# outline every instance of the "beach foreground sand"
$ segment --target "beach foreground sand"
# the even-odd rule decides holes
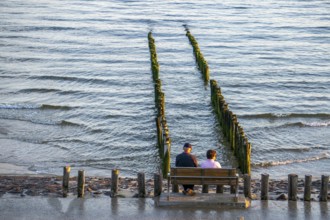
[[[0,197],[12,197],[21,196],[19,197],[31,196],[62,197],[62,176],[23,175],[0,175]],[[85,179],[85,197],[97,197],[110,196],[111,186],[111,178],[107,177],[93,177],[87,176]],[[118,186],[119,186],[118,197],[129,198],[138,197],[138,181],[134,178],[125,178],[119,177],[119,181]],[[287,200],[287,180],[269,180],[269,200]],[[261,185],[260,180],[253,179],[251,182],[252,199],[256,200],[260,199],[260,187]],[[154,197],[154,179],[146,179],[146,196],[144,197],[150,198]],[[77,177],[71,177],[69,183],[69,192],[68,196],[77,196]],[[316,201],[318,200],[320,186],[321,184],[320,180],[315,180],[312,184],[312,199]],[[298,179],[298,195],[299,199],[303,199],[304,184],[303,179]],[[163,193],[167,192],[167,181],[163,180]],[[241,178],[240,182],[239,193],[243,194],[243,181]],[[215,193],[216,187],[210,185],[209,190],[210,193]],[[195,191],[201,192],[201,186],[195,186]],[[225,186],[224,189],[225,193],[229,193],[230,188]]]

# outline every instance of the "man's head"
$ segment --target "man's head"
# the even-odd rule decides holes
[[[190,153],[192,149],[192,145],[188,143],[185,143],[183,147],[184,152],[189,153]]]
[[[209,159],[215,159],[216,157],[216,151],[214,150],[208,150],[206,154],[208,160]]]

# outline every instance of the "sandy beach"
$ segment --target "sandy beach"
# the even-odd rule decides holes
[[[58,176],[25,175],[10,175],[0,175],[0,198],[33,196],[56,197],[62,197],[62,177]],[[93,177],[87,176],[85,179],[85,197],[91,197],[95,198],[99,197],[110,196],[111,184],[111,178],[105,177]],[[138,181],[134,178],[125,178],[119,177],[118,187],[119,185],[118,197],[129,198],[138,197]],[[288,185],[286,180],[269,180],[269,200],[287,200],[287,187]],[[259,200],[260,198],[261,185],[260,180],[252,179],[251,183],[252,199]],[[146,198],[154,198],[154,179],[146,179]],[[68,196],[77,196],[77,177],[71,177],[69,183],[69,192]],[[316,201],[318,200],[320,185],[321,183],[319,179],[312,182],[312,200]],[[304,183],[302,179],[298,179],[298,197],[301,201],[303,199]],[[243,180],[240,178],[239,193],[243,195]],[[163,193],[167,192],[167,181],[163,180]],[[211,185],[209,188],[209,193],[215,193],[216,187]],[[195,192],[201,192],[202,188],[201,186],[195,186]],[[225,186],[224,189],[224,193],[230,193],[230,188]]]
[[[5,163],[0,163],[0,198],[15,197],[37,196],[52,197],[63,197],[62,186],[62,176],[38,174],[23,167]],[[111,177],[90,176],[88,174],[85,178],[85,197],[91,197],[95,198],[100,197],[106,197],[110,196],[111,186]],[[133,198],[138,196],[138,183],[137,178],[123,177],[119,176],[118,189],[118,197],[129,198]],[[269,200],[287,200],[288,183],[287,179],[279,179],[281,180],[269,179]],[[251,184],[252,200],[260,200],[261,184],[260,179],[251,179]],[[319,196],[321,184],[320,179],[314,178],[312,182],[311,194],[312,200],[317,201]],[[145,180],[146,190],[146,198],[154,198],[154,180],[149,178]],[[77,176],[71,176],[69,183],[69,192],[68,196],[77,196]],[[298,198],[302,201],[304,190],[304,179],[300,178],[298,180]],[[239,193],[243,195],[243,178],[240,178],[239,189]],[[163,193],[167,192],[167,181],[163,180],[162,189]],[[209,193],[215,193],[216,189],[216,186],[209,186]],[[195,186],[195,192],[202,192],[202,186]],[[224,186],[224,193],[230,193],[230,186]]]

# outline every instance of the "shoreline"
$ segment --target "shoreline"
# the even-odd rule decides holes
[[[0,198],[27,197],[31,196],[52,197],[63,197],[62,184],[62,176],[50,175],[26,174],[0,174]],[[105,177],[85,176],[85,198],[110,197],[111,187],[111,177]],[[117,197],[122,198],[138,198],[138,183],[137,178],[119,177],[118,182],[118,193]],[[269,179],[269,200],[287,200],[288,188],[288,180],[279,180]],[[260,200],[261,188],[261,181],[257,179],[251,179],[251,184],[252,200]],[[321,184],[321,180],[312,180],[311,197],[311,201],[318,201]],[[154,198],[154,179],[146,179],[145,181],[146,193],[145,198]],[[68,197],[77,197],[77,177],[70,177]],[[304,179],[298,179],[298,201],[303,200],[304,188]],[[239,194],[244,194],[243,183],[243,179],[240,177],[239,186]],[[162,193],[167,193],[167,180],[163,180],[162,189]],[[209,186],[209,193],[215,193],[217,187],[213,186]],[[195,192],[202,192],[202,186],[195,185]],[[230,193],[230,186],[224,186],[224,193]],[[182,190],[180,185],[180,187],[180,193]],[[328,192],[328,199],[330,196]]]

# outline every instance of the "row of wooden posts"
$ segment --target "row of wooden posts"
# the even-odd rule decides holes
[[[186,35],[188,38],[193,48],[193,51],[196,63],[198,67],[198,68],[202,75],[205,83],[207,84],[209,80],[210,75],[209,70],[208,64],[201,51],[200,50],[198,43],[194,37],[190,32],[188,28],[186,28]]]
[[[156,122],[157,132],[157,145],[159,149],[159,153],[161,160],[161,167],[163,175],[166,176],[170,168],[170,159],[171,141],[169,133],[169,129],[166,121],[165,112],[165,95],[161,88],[162,86],[161,80],[159,78],[159,63],[158,63],[156,50],[155,41],[152,36],[152,32],[149,32],[148,35],[149,49],[150,53],[151,67],[153,78],[154,85],[155,101],[155,105],[157,112]]]
[[[237,159],[240,169],[243,174],[251,174],[250,156],[251,158],[251,145],[246,136],[242,127],[239,123],[235,114],[229,109],[228,105],[225,100],[220,88],[215,80],[210,80],[211,94],[211,100],[214,111],[217,117],[219,123],[222,128],[223,134],[229,143]]]
[[[298,184],[298,175],[296,174],[289,174],[288,177],[288,200],[295,201],[297,201],[298,197],[297,198]],[[269,198],[269,174],[261,174],[261,188],[260,199],[263,200],[268,200]],[[319,196],[319,201],[320,201],[324,202],[328,200],[328,190],[329,176],[323,175],[321,177],[321,184]],[[304,195],[303,200],[306,201],[310,201],[312,200],[311,196],[312,176],[313,175],[305,175],[304,186]],[[252,198],[251,189],[251,179],[250,175],[246,174],[244,176],[244,193],[245,197]]]
[[[222,129],[224,136],[227,140],[233,151],[237,159],[240,169],[242,173],[250,174],[251,172],[250,160],[251,152],[251,145],[248,140],[244,133],[243,129],[239,124],[237,120],[237,116],[230,111],[228,105],[225,100],[220,88],[215,80],[211,79],[210,81],[211,99],[212,105],[218,121]],[[210,76],[209,69],[208,65],[203,55],[200,50],[197,42],[193,35],[190,32],[188,28],[186,28],[186,34],[189,39],[192,46],[198,68],[202,74],[204,79],[207,83]]]
[[[113,169],[112,172],[111,176],[110,197],[115,197],[118,195],[119,187],[119,173],[120,173],[118,169]],[[70,173],[71,169],[70,166],[65,166],[63,169],[62,189],[63,193],[63,197],[67,197],[69,192],[69,185]],[[85,189],[85,171],[83,170],[79,170],[78,172],[77,185],[77,197],[80,198],[84,197]],[[141,172],[139,172],[137,176],[138,188],[138,197],[142,198],[146,197],[146,186],[145,173]],[[162,189],[162,183],[163,177],[159,174],[154,174],[154,196],[158,196],[161,195]]]
[[[298,179],[298,175],[294,174],[288,174],[288,200],[297,201]],[[269,174],[261,174],[261,187],[260,200],[269,200]],[[321,177],[321,184],[319,196],[319,201],[323,202],[328,201],[328,190],[329,176],[323,175]],[[118,194],[119,170],[117,169],[112,170],[111,183],[111,187],[110,196],[115,198]],[[142,198],[146,197],[146,186],[145,175],[143,172],[139,172],[137,176],[138,188],[138,197]],[[84,170],[78,170],[77,187],[77,193],[78,197],[84,197],[85,181],[85,174]],[[304,188],[304,201],[311,201],[311,197],[312,175],[305,175]],[[162,192],[163,182],[163,177],[159,174],[154,174],[154,197],[160,196]],[[69,187],[70,167],[66,166],[63,173],[63,197],[67,197],[69,191]],[[251,176],[245,173],[243,177],[244,185],[244,196],[251,199],[252,198],[251,187]],[[224,191],[223,186],[217,186],[216,193],[223,193]],[[179,192],[178,185],[172,185],[172,192]],[[203,185],[202,193],[208,193],[209,191],[207,185]],[[235,194],[235,189],[233,186],[230,191]]]

